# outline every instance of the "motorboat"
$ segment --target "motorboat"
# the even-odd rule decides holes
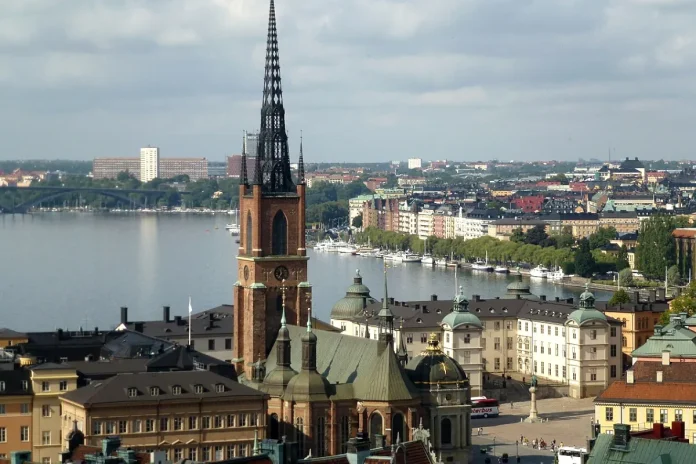
[[[422,257],[420,255],[412,253],[405,253],[402,258],[402,262],[407,263],[417,263],[422,261]]]
[[[494,268],[494,272],[500,274],[505,274],[509,273],[509,268],[503,265],[498,265]]]
[[[390,255],[391,257],[391,261],[396,262],[403,262],[404,253],[400,251],[401,252],[394,253]]]
[[[434,265],[436,261],[434,257],[431,254],[427,253],[425,254],[424,254],[421,260],[421,263],[425,265]]]
[[[476,270],[481,271],[490,272],[494,270],[493,266],[488,265],[488,255],[486,250],[486,257],[485,261],[480,260],[480,259],[473,263],[472,262],[471,268],[472,270]]]
[[[239,224],[226,224],[225,228],[231,235],[235,236],[240,234],[240,228]]]
[[[343,254],[348,254],[355,255],[357,252],[357,248],[351,244],[345,243],[340,246],[337,248],[338,253]]]
[[[538,265],[538,266],[530,270],[530,276],[533,277],[543,278],[547,278],[549,270],[541,265]]]
[[[451,260],[446,262],[445,266],[451,268],[458,268],[460,267],[460,263],[456,261]]]
[[[446,267],[448,262],[446,258],[439,258],[435,260],[435,265],[439,267]]]
[[[547,273],[547,278],[553,281],[560,281],[566,278],[567,277],[563,271],[560,267],[556,267],[556,269]]]

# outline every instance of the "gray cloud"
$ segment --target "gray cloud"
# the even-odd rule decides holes
[[[427,159],[569,159],[603,155],[611,145],[619,156],[682,158],[691,155],[696,62],[696,3],[688,0],[607,0],[599,2],[572,0],[277,0],[281,63],[292,152],[296,152],[299,129],[305,132],[305,154],[308,160],[375,160],[420,156]],[[170,0],[162,3],[143,0],[27,0],[0,3],[0,148],[1,158],[132,156],[145,144],[159,145],[167,156],[203,156],[219,160],[226,154],[238,151],[240,131],[258,126],[268,3],[264,0]]]

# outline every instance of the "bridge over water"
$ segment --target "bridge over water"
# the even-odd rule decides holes
[[[131,194],[137,194],[143,196],[149,201],[155,199],[168,193],[167,191],[159,190],[143,190],[110,188],[88,187],[38,186],[21,187],[11,186],[0,187],[0,196],[7,192],[41,192],[38,196],[33,197],[32,199],[8,206],[4,207],[0,206],[0,212],[7,213],[24,213],[44,202],[58,198],[65,195],[71,195],[77,193],[90,193],[102,195],[117,199],[135,207],[144,207],[147,205],[139,199],[128,196]],[[191,192],[182,191],[177,193],[184,195],[192,193]]]

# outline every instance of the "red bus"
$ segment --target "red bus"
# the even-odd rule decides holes
[[[481,417],[486,418],[491,417],[495,417],[499,415],[499,404],[498,400],[485,398],[476,398],[472,400],[472,410],[471,417],[474,418]]]

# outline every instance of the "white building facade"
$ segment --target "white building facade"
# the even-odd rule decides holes
[[[155,147],[150,147],[140,148],[140,178],[141,182],[148,182],[158,177],[159,177],[160,161],[159,148]]]
[[[422,159],[420,158],[409,158],[408,161],[408,169],[421,169],[422,167]]]

